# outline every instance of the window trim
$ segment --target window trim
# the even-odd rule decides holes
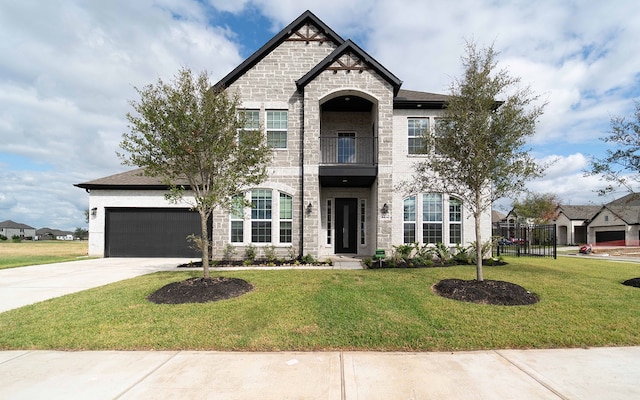
[[[274,245],[280,247],[291,246],[294,241],[295,197],[288,192],[277,189],[265,187],[255,187],[239,194],[244,201],[248,201],[251,205],[242,207],[242,218],[239,218],[240,213],[235,213],[233,209],[228,213],[229,221],[229,226],[228,243],[234,246],[244,246],[253,245],[257,247]],[[255,212],[260,212],[253,209],[253,192],[257,191],[268,191],[271,195],[270,217],[267,215],[256,215],[266,218],[253,218]],[[253,222],[270,222],[270,241],[266,241],[254,242]],[[233,241],[232,231],[233,222],[242,221],[243,242]],[[281,222],[290,222],[290,227],[291,242],[286,242],[281,241],[282,227]],[[283,202],[281,196],[289,197],[291,202],[290,218],[284,218],[282,206]]]
[[[367,218],[366,207],[366,199],[359,199],[359,211],[360,213],[359,218],[359,222],[360,238],[359,242],[360,246],[367,246],[367,235],[366,233],[367,229],[366,216]]]
[[[451,242],[451,225],[458,225],[460,228],[460,237],[461,245],[464,240],[464,203],[461,198],[454,196],[449,196],[442,193],[435,193],[421,192],[411,194],[403,198],[402,238],[402,242],[406,244],[417,243],[432,245],[439,242],[449,246],[457,244]],[[425,241],[426,235],[425,228],[433,228],[439,231],[441,241],[436,242]],[[439,205],[431,210],[425,202],[425,198],[429,195],[439,195]],[[455,221],[451,219],[450,208],[454,202],[459,202],[459,221]],[[413,200],[413,210],[407,211],[407,205],[409,200]],[[407,236],[407,228],[410,229],[415,240],[411,241]],[[435,213],[437,215],[428,215]],[[427,225],[434,225],[430,227]]]
[[[326,218],[326,224],[327,232],[326,245],[329,246],[333,245],[333,224],[332,217],[333,219],[332,204],[332,199],[327,199]]]
[[[449,244],[461,244],[463,236],[463,204],[462,200],[454,196],[449,196],[448,201],[448,222],[449,230],[448,234],[449,238]],[[459,232],[459,237],[460,241],[453,242],[452,226],[458,226]],[[458,219],[453,219],[452,216],[454,213],[459,215]],[[452,211],[452,207],[457,207],[458,210]]]
[[[288,150],[288,119],[289,113],[287,109],[266,109],[265,112],[265,133],[267,144],[272,150]],[[284,113],[285,117],[284,122],[285,122],[286,126],[284,128],[280,127],[276,128],[269,128],[269,123],[272,122],[272,123],[277,121],[276,120],[270,120],[269,118],[270,114],[273,115],[273,113]],[[269,132],[277,133],[284,133],[284,147],[274,147],[269,144]],[[277,122],[280,124],[283,122],[280,118]],[[282,138],[279,138],[280,141]]]
[[[423,156],[428,154],[431,152],[429,150],[424,148],[424,133],[431,134],[431,117],[427,116],[420,117],[408,116],[407,119],[407,154],[413,156]],[[426,122],[426,127],[412,127],[411,124],[414,121],[422,121]],[[415,146],[411,146],[411,141],[413,140],[421,145],[419,147]],[[422,135],[418,135],[418,131],[422,130]],[[414,149],[421,149],[418,151]]]
[[[418,236],[416,231],[417,221],[417,212],[416,195],[412,195],[403,199],[403,243],[407,244],[414,243],[418,241]],[[406,212],[407,202],[407,201],[413,200],[413,211]],[[407,240],[407,227],[412,226],[411,230],[413,234],[412,235],[412,240]]]

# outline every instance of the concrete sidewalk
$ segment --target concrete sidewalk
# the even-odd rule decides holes
[[[564,349],[556,350],[508,350],[444,353],[376,353],[372,352],[260,353],[197,352],[191,351],[130,352],[116,351],[82,352],[35,351],[0,351],[0,398],[15,399],[275,399],[385,399],[640,399],[640,347],[625,348]]]

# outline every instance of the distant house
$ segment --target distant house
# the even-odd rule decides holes
[[[36,230],[36,236],[37,240],[74,240],[73,232],[65,231],[58,230],[44,227],[40,229]]]
[[[594,205],[559,205],[556,210],[556,218],[555,220],[557,236],[557,244],[562,245],[575,245],[587,243],[587,225],[596,214],[602,207]]]
[[[5,220],[7,221],[0,222],[0,234],[10,239],[16,235],[22,239],[32,239],[36,233],[34,228],[25,224],[15,222],[10,220]]]
[[[501,236],[501,228],[506,221],[506,216],[503,214],[495,210],[492,210],[491,214],[492,224],[492,235],[495,236]]]
[[[588,242],[600,245],[627,246],[636,246],[640,245],[640,194],[632,193],[616,200],[601,206],[591,219],[587,226],[587,234]]]

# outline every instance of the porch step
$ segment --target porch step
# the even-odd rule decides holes
[[[341,269],[356,270],[363,269],[363,265],[359,259],[341,256],[335,257],[330,257],[333,264],[333,269]]]

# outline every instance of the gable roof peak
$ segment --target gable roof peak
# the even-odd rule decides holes
[[[352,53],[369,67],[378,73],[384,79],[392,85],[394,89],[394,97],[398,92],[403,82],[362,49],[350,39],[347,39],[329,55],[295,83],[300,91],[310,82],[318,76],[321,72],[325,70],[347,53]],[[361,66],[356,68],[365,68]]]
[[[313,24],[328,40],[333,42],[338,46],[344,43],[344,39],[335,32],[327,25],[308,9],[287,26],[233,70],[214,85],[215,88],[224,89],[228,87],[288,38],[298,29],[308,23]],[[299,40],[306,40],[302,38]]]

